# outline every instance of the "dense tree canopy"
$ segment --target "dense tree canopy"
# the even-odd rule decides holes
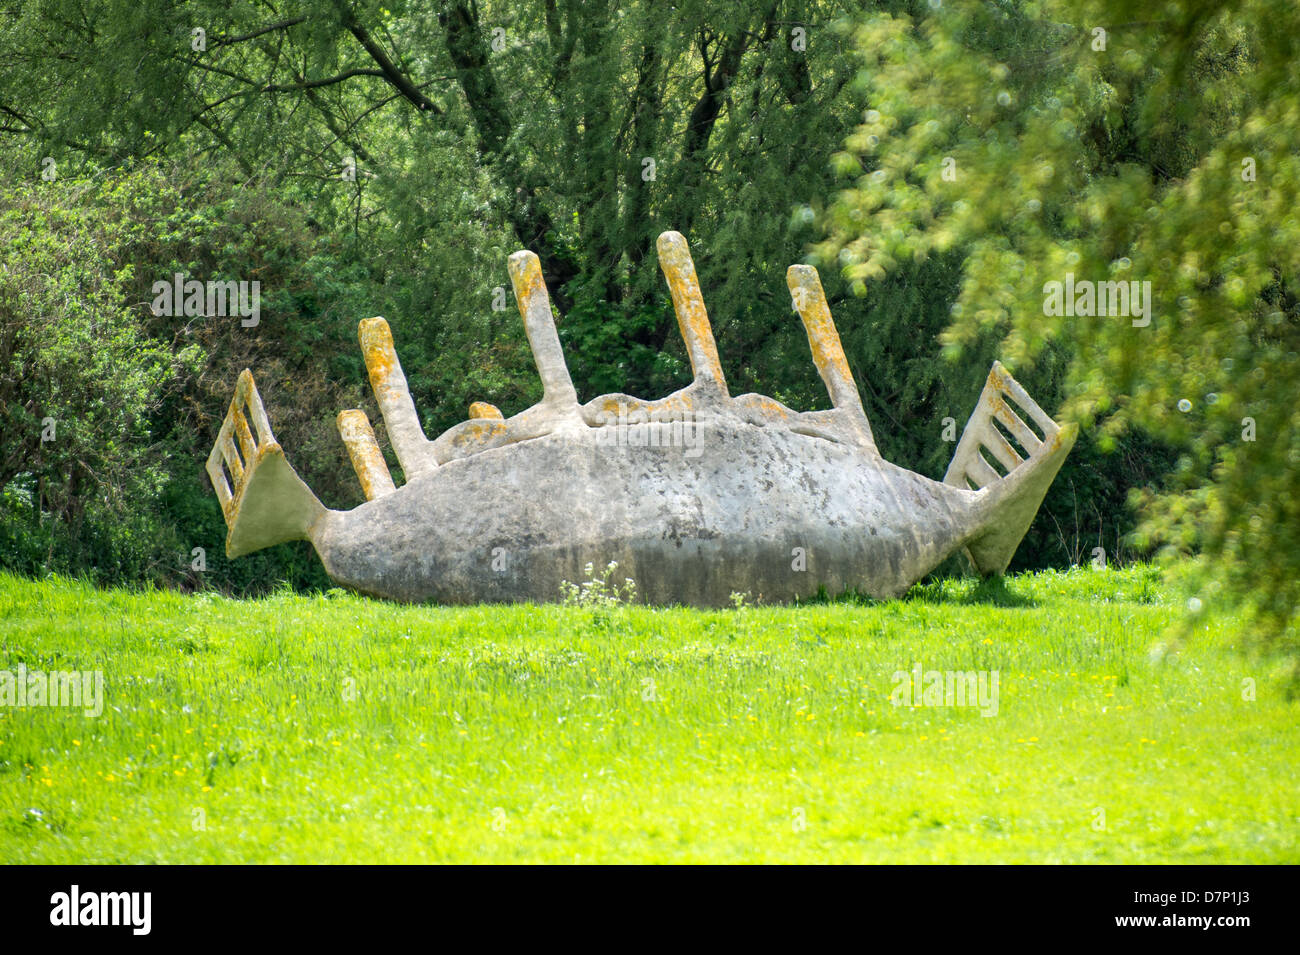
[[[1160,437],[1180,452],[1162,494],[1139,490],[1146,518],[1137,540],[1206,556],[1196,607],[1244,595],[1261,616],[1262,632],[1292,640],[1300,577],[1300,434],[1294,397],[1300,384],[1300,217],[1300,159],[1294,137],[1300,115],[1300,78],[1294,70],[1300,11],[1283,1],[1130,3],[1096,0],[1090,3],[962,4],[916,20],[879,14],[856,29],[872,106],[836,161],[856,179],[826,213],[829,237],[818,249],[861,289],[904,264],[961,248],[966,266],[945,341],[951,353],[995,333],[1007,360],[1024,365],[1053,343],[1072,353],[1067,414],[1082,421],[1108,448],[1135,426]],[[1145,315],[1107,316],[1050,302],[1051,291],[1077,279],[1148,290]]]

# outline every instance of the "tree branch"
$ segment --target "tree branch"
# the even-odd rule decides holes
[[[357,76],[373,76],[387,79],[386,75],[381,69],[363,68],[350,69],[331,77],[315,79],[303,79],[297,82],[288,84],[273,84],[262,87],[259,92],[286,92],[300,90],[310,90],[335,84]]]
[[[247,41],[277,30],[283,30],[307,21],[308,17],[304,15],[276,22],[244,35],[233,37],[219,37],[213,40],[213,47],[231,45]]]
[[[345,25],[379,67],[382,76],[411,103],[420,110],[441,116],[443,111],[423,94],[420,90],[393,62],[351,13],[347,12],[345,16]]]
[[[749,44],[749,31],[741,30],[733,38],[716,61],[716,67],[707,56],[707,41],[702,40],[701,49],[705,64],[704,79],[704,90],[689,117],[684,137],[683,156],[689,161],[699,157],[707,145],[723,104],[723,95],[738,72],[742,57]]]
[[[478,132],[481,152],[485,160],[494,166],[507,195],[506,217],[520,242],[537,253],[552,285],[552,294],[562,309],[568,306],[561,287],[577,274],[572,263],[557,254],[553,237],[555,226],[548,212],[540,203],[535,186],[529,180],[522,163],[511,147],[510,136],[513,126],[509,109],[490,66],[487,46],[480,30],[475,7],[463,0],[447,0],[439,14],[439,21],[446,30],[446,47]]]

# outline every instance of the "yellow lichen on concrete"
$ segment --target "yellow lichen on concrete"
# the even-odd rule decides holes
[[[468,418],[431,442],[424,437],[386,321],[376,317],[360,323],[359,337],[372,387],[410,486],[397,491],[366,415],[357,409],[340,412],[336,423],[369,504],[347,512],[328,510],[295,473],[273,436],[250,373],[245,369],[206,466],[228,524],[226,551],[231,558],[289,540],[311,540],[331,577],[344,586],[399,600],[549,599],[580,558],[627,555],[638,582],[648,573],[653,598],[719,605],[738,585],[794,598],[780,549],[793,521],[803,536],[819,542],[818,572],[825,586],[864,582],[873,596],[896,596],[945,555],[962,549],[981,574],[1004,571],[1077,434],[1076,425],[1057,426],[996,362],[944,478],[948,488],[885,463],[876,447],[819,276],[810,266],[792,266],[786,279],[834,408],[800,413],[765,395],[729,396],[690,250],[681,234],[667,231],[659,238],[659,256],[694,373],[693,383],[657,401],[610,393],[578,406],[537,255],[523,250],[510,257],[510,277],[544,388],[542,400],[508,420],[489,402],[472,402]],[[520,548],[522,574],[487,570],[482,553],[491,539]],[[673,448],[682,445],[686,454],[629,460],[611,448]],[[712,553],[731,578],[699,573],[698,558]],[[470,523],[457,532],[454,518],[468,514]],[[690,419],[693,429],[661,427]]]
[[[233,432],[237,440],[241,455],[245,462],[252,460],[256,450],[256,445],[253,438],[245,415],[237,407],[233,407],[230,412],[233,426]]]
[[[776,422],[786,422],[792,418],[792,411],[780,402],[767,396],[756,394],[741,396],[749,407],[756,410],[766,419]]]
[[[806,265],[792,265],[787,272],[787,284],[792,296],[793,303],[804,324],[814,362],[826,386],[834,407],[861,409],[861,401],[836,328],[816,269]]]
[[[400,373],[390,328],[382,316],[363,320],[359,323],[358,334],[364,360],[372,387],[378,399],[390,396],[398,383],[393,381],[394,367]]]
[[[538,256],[525,250],[512,254],[508,261],[508,268],[518,307],[543,386],[543,401],[548,404],[572,408],[577,405],[577,396],[564,358]]]
[[[235,444],[228,430],[223,429],[219,439],[224,459],[232,480],[234,496],[238,496],[238,488],[243,482],[245,470],[244,464],[237,452]]]
[[[350,459],[367,500],[372,500],[397,490],[381,453],[372,427],[364,411],[357,409],[341,411],[337,417],[337,427],[348,451]]]
[[[604,396],[599,400],[598,409],[599,413],[608,416],[617,417],[621,409],[634,404],[638,406],[645,406],[649,403],[638,399],[629,399],[625,397]]]
[[[999,361],[995,361],[989,375],[985,390],[992,389],[1004,403],[1006,398],[1013,400],[1040,429],[1047,438],[1057,431],[1060,427],[1028,394]],[[1007,405],[1007,410],[1014,414],[1013,410]]]
[[[517,258],[510,262],[510,273],[513,280],[517,306],[524,321],[528,321],[528,306],[536,300],[539,295],[548,295],[540,265],[540,260],[534,253],[528,252],[524,254],[516,253]]]
[[[205,468],[216,492],[228,525],[234,521],[247,472],[253,468],[259,446],[258,442],[273,443],[274,438],[250,370],[244,369],[238,377],[234,394]],[[250,430],[250,419],[257,428],[257,436]],[[245,407],[249,410],[247,417],[243,411]],[[230,480],[223,471],[223,463]]]
[[[484,444],[495,438],[508,434],[509,428],[502,420],[487,418],[474,419],[460,426],[453,440],[453,444],[456,448],[461,449]]]
[[[1059,453],[1068,444],[1061,427],[1040,408],[1000,362],[995,361],[976,406],[967,422],[944,478],[944,483],[966,489],[968,481],[983,489],[1018,472],[1025,462],[1038,462]],[[1020,453],[993,424],[995,420],[1001,423],[1028,456],[1023,458]],[[983,448],[1002,465],[1007,474],[1001,475],[981,454]],[[1021,417],[1021,412],[1031,418],[1043,432],[1044,438],[1040,440]]]
[[[725,392],[726,388],[725,379],[695,269],[686,240],[680,233],[670,231],[660,235],[657,245],[660,264],[668,283],[680,331],[686,344],[695,379],[709,381]]]
[[[1001,422],[1011,435],[1028,453],[1032,454],[1038,449],[1042,442],[1019,416],[1016,412],[1006,401],[1001,392],[995,392],[990,399],[990,410],[992,417]]]
[[[395,453],[408,479],[437,467],[408,391],[407,383],[396,354],[390,327],[381,316],[361,321],[358,329],[360,343],[371,384]]]
[[[263,404],[250,371],[245,368],[238,377],[234,395],[206,464],[206,469],[218,497],[228,529],[226,547],[228,556],[235,557],[274,543],[308,537],[326,510],[288,464],[281,448],[275,439]]]
[[[589,426],[598,427],[619,424],[635,416],[642,422],[668,422],[693,418],[695,413],[695,404],[690,391],[695,385],[688,385],[680,391],[676,391],[664,398],[648,401],[628,395],[602,395],[591,400],[582,412]]]

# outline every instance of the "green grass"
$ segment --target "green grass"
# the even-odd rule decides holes
[[[7,862],[1077,862],[1082,863],[1297,862],[1299,703],[1287,701],[1281,667],[1239,653],[1240,623],[1231,617],[1200,618],[1184,643],[1165,636],[1185,611],[1154,570],[1141,568],[1029,575],[977,586],[969,580],[930,584],[897,602],[713,611],[544,607],[409,608],[338,594],[236,601],[213,596],[101,591],[70,580],[31,581],[0,575],[0,669],[103,670],[108,704],[97,720],[72,709],[0,707],[0,857]],[[892,706],[893,675],[920,661],[926,669],[999,671],[998,715],[970,708]],[[1245,679],[1255,680],[1255,700],[1242,699]]]

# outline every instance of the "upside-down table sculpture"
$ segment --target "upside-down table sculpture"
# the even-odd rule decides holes
[[[634,579],[640,600],[719,607],[738,591],[770,602],[851,590],[878,597],[897,596],[950,555],[961,551],[983,575],[1004,571],[1076,437],[1075,425],[1058,426],[996,362],[942,484],[884,461],[878,452],[815,268],[792,265],[786,279],[834,408],[801,414],[762,394],[730,397],[686,240],[670,231],[657,244],[694,375],[693,384],[654,402],[614,393],[580,404],[566,366],[537,256],[524,250],[509,257],[509,275],[544,388],[542,401],[507,420],[490,404],[475,402],[468,419],[430,442],[423,433],[384,318],[361,321],[359,337],[373,390],[406,483],[396,488],[364,411],[343,411],[337,423],[367,500],[349,511],[328,510],[298,477],[278,445],[249,370],[243,371],[206,468],[228,522],[227,553],[233,558],[288,540],[310,539],[333,581],[364,593],[406,602],[555,601],[564,581],[582,581],[586,564],[618,563],[617,577]]]

